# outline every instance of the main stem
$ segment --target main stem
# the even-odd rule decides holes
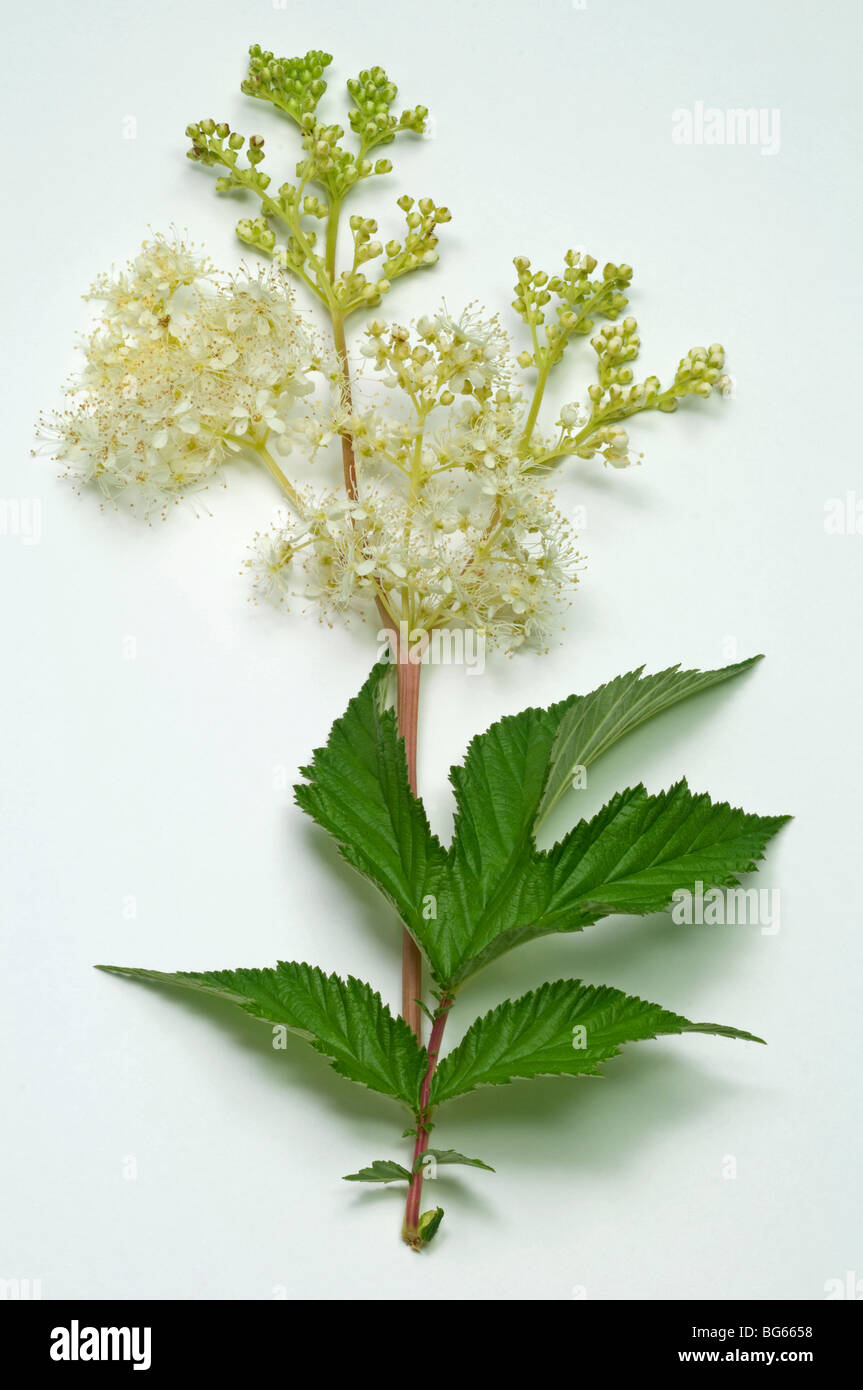
[[[348,411],[352,411],[352,398],[349,363],[347,353],[344,316],[340,313],[333,312],[332,317],[332,326],[333,336],[341,368],[345,395],[345,401]],[[351,436],[346,430],[341,436],[345,487],[348,497],[355,501],[357,495],[357,482],[356,465]]]
[[[389,631],[397,669],[397,730],[404,741],[410,789],[415,796],[417,792],[417,752],[420,681],[422,668],[419,650],[411,654],[408,635],[404,630],[396,631],[392,619],[378,601],[378,609]],[[423,1243],[419,1230],[420,1206],[424,1173],[421,1165],[414,1171],[428,1145],[429,1131],[425,1126],[432,1079],[452,998],[445,995],[441,1000],[435,1017],[429,1042],[429,1063],[421,1088],[414,1154],[403,1229],[403,1239],[418,1252]],[[422,1043],[422,958],[420,950],[407,928],[402,929],[402,1015]],[[347,407],[352,408],[350,374],[343,315],[333,314],[333,336],[341,367]],[[348,497],[355,499],[357,495],[356,461],[350,432],[346,431],[341,435],[345,487]]]
[[[397,708],[398,732],[404,740],[410,788],[415,796],[417,791],[417,750],[420,679],[422,667],[419,661],[412,660],[405,633],[395,637],[397,667]],[[422,1042],[422,1013],[419,1002],[422,997],[422,958],[420,950],[407,928],[402,929],[402,1015]]]
[[[392,618],[378,599],[378,610],[389,632],[397,667],[397,706],[398,730],[405,743],[409,781],[412,792],[416,795],[417,781],[416,767],[419,693],[421,665],[411,660],[406,635],[395,631]],[[419,1002],[422,996],[422,959],[420,951],[406,927],[402,930],[402,1015],[422,1042],[422,1012]],[[333,336],[341,367],[347,407],[352,408],[350,373],[346,342],[344,316],[340,313],[332,313]],[[341,436],[345,490],[349,498],[355,500],[357,496],[357,477],[353,441],[347,429]]]
[[[419,1230],[420,1210],[424,1173],[421,1158],[428,1148],[429,1132],[429,1104],[432,1080],[440,1051],[447,1017],[453,1002],[453,995],[441,995],[439,1006],[436,1012],[428,1046],[428,1067],[421,1086],[420,1101],[412,1166],[412,1174],[408,1191],[402,1235],[405,1242],[418,1253],[422,1248],[423,1240]]]

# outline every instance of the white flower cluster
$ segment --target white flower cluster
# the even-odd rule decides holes
[[[533,455],[522,448],[525,407],[511,387],[513,368],[507,339],[496,318],[485,321],[473,310],[455,319],[445,313],[419,320],[414,329],[374,322],[368,327],[363,354],[373,361],[384,386],[398,393],[385,407],[354,408],[344,425],[352,438],[358,490],[354,500],[333,492],[308,505],[302,520],[279,528],[262,544],[257,562],[259,589],[271,598],[298,594],[339,612],[385,610],[392,622],[418,633],[449,626],[470,627],[507,648],[543,642],[565,594],[574,583],[578,561],[572,532],[531,467]]]
[[[499,322],[471,308],[456,319],[444,310],[409,327],[372,321],[361,349],[376,373],[375,394],[360,376],[349,399],[335,352],[326,357],[299,318],[282,269],[219,277],[204,257],[181,241],[156,237],[126,270],[98,281],[90,296],[102,302],[99,320],[83,344],[85,363],[66,410],[51,417],[56,454],[79,482],[92,484],[106,499],[123,499],[149,516],[217,478],[224,462],[241,450],[255,454],[276,478],[294,514],[261,544],[255,563],[258,590],[278,599],[297,594],[331,612],[383,613],[395,626],[420,634],[451,626],[468,627],[508,648],[543,642],[579,568],[574,537],[541,480],[543,457],[555,445],[538,437],[517,389],[509,341]],[[347,488],[296,488],[274,457],[295,448],[308,458],[334,450],[340,436],[352,456]]]
[[[123,498],[147,514],[165,511],[168,504],[214,480],[227,457],[245,447],[264,451],[274,440],[283,450],[305,429],[306,399],[314,391],[313,373],[322,369],[322,358],[295,309],[287,275],[278,268],[218,278],[206,258],[176,238],[157,237],[148,242],[127,270],[96,282],[89,297],[103,302],[99,322],[84,342],[85,368],[69,391],[70,405],[43,424],[43,432],[55,441],[54,453],[77,480],[94,484],[107,499]]]

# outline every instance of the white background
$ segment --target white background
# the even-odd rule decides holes
[[[681,0],[399,5],[255,0],[43,0],[12,18],[5,103],[4,497],[41,504],[41,537],[0,536],[3,602],[4,1225],[0,1277],[41,1280],[43,1297],[565,1298],[823,1298],[825,1281],[863,1270],[859,1217],[860,895],[860,536],[825,534],[824,504],[859,487],[859,8],[745,0],[700,7]],[[242,560],[277,503],[266,477],[239,469],[204,520],[182,510],[151,530],[74,494],[50,460],[29,458],[37,412],[58,401],[90,280],[134,253],[148,228],[186,227],[227,268],[240,260],[232,207],[214,195],[214,176],[184,159],[186,122],[207,115],[268,137],[269,166],[293,172],[294,131],[238,90],[250,41],[289,55],[317,46],[336,53],[325,110],[339,120],[346,77],[381,62],[408,103],[430,106],[434,137],[397,146],[395,175],[370,195],[388,235],[399,232],[398,193],[431,194],[454,209],[438,268],[402,284],[387,303],[399,318],[476,299],[508,315],[514,253],[554,270],[569,244],[633,264],[645,370],[668,376],[690,344],[724,341],[737,397],[634,427],[646,463],[624,474],[576,464],[561,482],[564,506],[587,505],[586,568],[561,644],[546,656],[495,660],[481,679],[441,668],[424,678],[419,779],[435,829],[450,833],[447,769],[471,735],[503,712],[585,690],[636,664],[710,666],[763,650],[758,671],[628,740],[600,766],[569,820],[635,779],[657,791],[685,772],[694,786],[757,811],[797,816],[770,852],[759,884],[781,889],[781,929],[674,927],[666,917],[611,921],[577,937],[547,939],[505,957],[466,990],[450,1037],[500,999],[565,974],[618,986],[690,1015],[747,1027],[769,1039],[767,1049],[699,1035],[634,1046],[597,1081],[541,1080],[466,1096],[441,1117],[437,1141],[486,1158],[498,1171],[447,1170],[433,1195],[447,1210],[439,1241],[420,1260],[399,1244],[400,1191],[346,1186],[340,1174],[400,1150],[401,1114],[386,1100],[349,1086],[298,1041],[274,1053],[267,1029],[228,1008],[95,973],[93,961],[203,970],[298,958],[370,980],[398,1002],[398,932],[391,913],[292,804],[290,781],[368,672],[374,633],[250,607]],[[780,110],[780,150],[672,143],[672,111],[696,104]]]

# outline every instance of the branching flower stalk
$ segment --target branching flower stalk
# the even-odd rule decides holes
[[[347,81],[352,149],[342,128],[318,117],[330,54],[280,59],[254,45],[242,89],[296,125],[302,150],[292,178],[273,188],[261,134],[247,138],[208,117],[187,127],[192,161],[218,169],[217,192],[259,203],[236,223],[239,240],[271,264],[221,276],[201,251],[177,237],[152,237],[127,269],[100,279],[90,292],[102,313],[83,343],[85,369],[70,388],[67,408],[42,423],[68,473],[112,503],[128,502],[148,517],[224,478],[234,460],[253,459],[278,485],[288,513],[256,541],[255,588],[263,598],[313,602],[328,614],[377,618],[387,635],[397,683],[395,713],[388,711],[379,667],[304,774],[297,802],[332,833],[344,855],[395,903],[403,934],[402,1019],[394,1019],[370,987],[288,962],[274,970],[177,975],[125,971],[215,993],[313,1041],[345,1076],[402,1100],[412,1114],[413,1166],[379,1160],[350,1180],[408,1182],[403,1238],[415,1250],[429,1244],[443,1211],[419,1211],[427,1162],[487,1164],[428,1146],[436,1107],[466,1089],[550,1071],[591,1074],[621,1041],[679,1031],[739,1032],[689,1020],[621,994],[562,980],[480,1019],[440,1066],[445,1023],[463,981],[502,950],[550,930],[577,930],[615,910],[654,911],[668,904],[669,874],[718,873],[721,884],[750,869],[781,819],[758,819],[693,797],[682,783],[659,799],[631,789],[543,856],[533,833],[573,773],[651,713],[745,668],[628,677],[545,710],[507,719],[473,741],[463,768],[452,770],[460,812],[448,851],[431,835],[416,789],[421,668],[436,634],[461,632],[504,650],[546,646],[581,568],[575,536],[550,487],[554,471],[571,458],[623,469],[635,461],[626,425],[642,411],[675,412],[681,400],[727,390],[722,346],[696,347],[683,356],[670,383],[634,376],[641,338],[628,306],[632,268],[570,250],[553,276],[517,255],[513,308],[527,336],[517,349],[499,318],[472,304],[455,315],[444,305],[405,326],[376,313],[399,279],[438,262],[438,232],[451,213],[431,198],[397,197],[405,231],[382,243],[376,218],[347,215],[351,243],[345,255],[344,214],[354,190],[393,171],[378,149],[426,130],[426,107],[393,112],[397,89],[380,66]],[[595,379],[548,424],[542,418],[550,378],[584,338],[595,352]],[[707,857],[703,864],[673,850],[662,884],[652,876],[664,853],[654,826],[668,821],[672,842],[692,831]],[[338,483],[300,484],[287,462],[295,454],[326,463],[339,447]],[[589,1057],[570,1057],[567,1027],[573,1011],[595,1030]],[[292,281],[313,297],[329,325],[325,338],[296,309]],[[601,867],[618,861],[631,867],[624,885],[603,881]],[[363,317],[356,365],[347,330]],[[424,967],[437,1004],[430,1014],[424,1001]],[[703,833],[705,817],[717,826],[715,853]],[[422,1012],[432,1020],[428,1049],[422,1047]],[[606,853],[608,836],[619,838],[619,857]]]
[[[429,110],[423,105],[392,114],[397,88],[380,66],[364,71],[346,84],[353,103],[348,119],[359,146],[353,153],[343,147],[344,128],[319,121],[316,111],[327,86],[323,75],[332,60],[329,54],[313,50],[303,58],[281,59],[253,44],[243,92],[270,104],[299,127],[304,156],[296,166],[296,182],[283,183],[274,197],[270,192],[271,177],[263,171],[264,137],[255,135],[249,139],[246,168],[239,163],[245,138],[209,118],[188,126],[191,159],[223,169],[216,186],[220,192],[251,191],[261,200],[261,216],[237,223],[238,237],[248,245],[275,258],[301,280],[327,312],[342,374],[342,391],[347,417],[341,427],[344,485],[349,501],[359,501],[359,484],[353,437],[353,398],[345,325],[353,315],[379,305],[397,278],[437,262],[438,226],[450,220],[450,211],[430,198],[398,198],[406,223],[406,238],[380,245],[377,220],[352,215],[353,259],[349,270],[339,273],[337,259],[341,213],[350,193],[367,180],[391,173],[392,161],[368,157],[403,133],[424,134]],[[516,444],[512,454],[525,473],[554,465],[570,454],[589,459],[598,453],[617,467],[629,462],[623,420],[643,409],[673,410],[689,386],[708,397],[719,379],[724,357],[719,346],[699,355],[664,393],[655,377],[635,387],[629,363],[638,351],[635,320],[627,317],[621,331],[605,330],[594,343],[600,359],[600,383],[590,390],[591,409],[565,408],[554,441],[535,440],[538,415],[549,376],[572,338],[589,334],[599,316],[615,321],[627,303],[624,292],[631,280],[631,267],[607,265],[600,280],[591,280],[597,261],[569,252],[562,276],[533,272],[526,257],[517,257],[516,309],[530,330],[532,347],[519,355],[519,366],[537,372],[533,393],[521,430],[508,421]],[[398,623],[381,595],[376,606],[390,632],[398,674],[399,727],[406,744],[411,785],[416,791],[416,754],[421,652],[413,646],[414,614],[401,610]],[[430,400],[418,381],[398,379],[398,385],[411,396],[417,411],[415,450],[411,466],[411,509],[417,507],[426,478],[422,465],[423,434],[433,406],[453,401]],[[416,946],[406,933],[403,946],[403,1013],[420,1036],[421,960]],[[382,324],[372,341],[378,348],[378,365],[390,365],[407,337],[400,329],[391,353],[381,346]],[[493,511],[485,541],[492,541],[501,516]],[[546,323],[546,308],[555,296],[556,322]],[[469,397],[475,388],[468,376],[461,389]],[[378,259],[381,273],[367,274]]]

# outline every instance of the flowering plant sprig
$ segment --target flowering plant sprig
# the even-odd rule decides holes
[[[354,246],[350,265],[339,268],[340,223],[345,203],[360,183],[392,172],[390,159],[369,159],[372,150],[425,130],[429,111],[421,105],[393,114],[398,89],[379,66],[348,81],[354,150],[345,145],[345,128],[318,119],[331,55],[318,51],[286,60],[253,44],[243,91],[271,106],[299,129],[302,154],[293,177],[274,189],[264,167],[264,136],[245,137],[209,117],[187,126],[192,161],[219,169],[218,192],[250,194],[260,202],[260,215],[237,222],[239,240],[272,259],[274,276],[295,277],[328,315],[339,371],[322,370],[329,392],[315,398],[303,422],[292,429],[270,396],[262,397],[246,440],[280,484],[290,509],[288,520],[262,539],[256,568],[258,590],[269,597],[301,596],[340,612],[378,613],[398,661],[400,722],[414,788],[421,662],[432,630],[465,626],[492,643],[543,645],[580,569],[576,539],[543,480],[550,469],[570,456],[624,468],[633,458],[624,421],[645,410],[673,411],[684,395],[707,396],[724,386],[722,346],[692,349],[682,360],[671,386],[663,390],[656,376],[634,384],[631,365],[640,347],[634,318],[623,315],[633,272],[628,265],[607,264],[598,276],[594,257],[570,250],[560,274],[550,277],[518,256],[514,308],[529,330],[531,345],[514,356],[499,319],[474,310],[426,315],[410,328],[375,318],[366,324],[362,350],[398,403],[360,405],[347,345],[346,322],[359,311],[377,308],[399,277],[437,262],[437,228],[451,219],[449,210],[429,198],[397,198],[407,226],[403,241],[377,241],[377,220],[357,215],[348,220]],[[79,461],[92,445],[96,481],[108,491],[114,459],[142,486],[175,494],[190,474],[181,461],[166,473],[159,449],[103,395],[118,386],[98,373],[86,373],[78,433],[67,426],[60,452]],[[583,401],[564,405],[552,434],[541,430],[539,417],[548,380],[572,340],[594,332],[598,378]],[[310,495],[290,480],[274,457],[294,445],[300,432],[313,455],[337,435],[341,438],[342,486]],[[406,936],[403,1009],[414,1027],[420,1028],[421,961],[413,943]],[[272,343],[307,333],[282,290],[286,305]],[[208,478],[233,442],[222,428],[199,471]],[[271,422],[285,426],[276,436],[265,427]]]
[[[451,213],[429,197],[396,199],[406,224],[401,240],[379,241],[377,219],[350,215],[348,257],[340,245],[341,214],[355,187],[392,173],[392,162],[371,153],[426,128],[426,107],[394,111],[397,89],[380,66],[349,80],[351,148],[344,127],[318,118],[330,54],[280,59],[254,45],[242,89],[298,126],[301,152],[293,177],[273,189],[260,134],[247,138],[208,117],[187,127],[192,161],[218,169],[217,191],[256,197],[261,211],[236,223],[240,242],[270,259],[268,268],[220,275],[200,251],[177,238],[151,237],[130,267],[94,285],[102,316],[83,342],[85,365],[67,407],[43,424],[70,473],[112,502],[128,501],[149,515],[217,481],[237,455],[256,459],[277,483],[289,514],[261,538],[253,564],[259,591],[280,600],[295,596],[341,613],[379,614],[396,674],[396,712],[388,709],[388,666],[379,664],[295,789],[299,805],[332,834],[345,858],[386,894],[403,926],[403,1019],[394,1018],[371,987],[289,961],[276,969],[171,975],[139,970],[121,971],[219,994],[280,1028],[300,1032],[347,1077],[405,1102],[411,1114],[412,1166],[379,1159],[350,1180],[408,1182],[404,1238],[414,1250],[429,1244],[444,1213],[419,1211],[423,1180],[438,1163],[488,1164],[428,1145],[436,1106],[467,1089],[545,1073],[590,1074],[625,1041],[685,1030],[751,1038],[750,1033],[689,1020],[618,992],[562,980],[480,1019],[437,1070],[446,1020],[465,981],[503,951],[549,931],[578,931],[615,911],[657,912],[699,879],[724,887],[752,868],[784,818],[748,816],[677,785],[659,796],[629,788],[549,851],[539,850],[535,832],[574,776],[645,719],[746,669],[752,662],[711,672],[630,673],[589,694],[506,718],[472,741],[463,766],[451,772],[457,803],[455,834],[447,850],[432,833],[416,789],[416,759],[420,674],[430,640],[437,631],[464,627],[506,649],[545,643],[580,569],[576,539],[549,486],[551,472],[569,458],[625,467],[634,460],[626,424],[643,411],[675,412],[681,400],[727,390],[722,346],[691,348],[666,388],[656,376],[634,379],[641,338],[628,306],[632,269],[571,250],[552,277],[517,255],[514,307],[530,341],[518,350],[498,317],[472,305],[455,315],[444,306],[406,325],[374,314],[399,278],[438,262],[438,230]],[[588,338],[596,356],[596,380],[559,410],[551,430],[540,421],[548,380],[577,338]],[[286,462],[297,450],[326,469],[329,445],[341,443],[341,482],[301,485]],[[330,322],[326,340],[296,307],[292,281],[311,294]],[[357,358],[350,354],[345,325],[365,313]],[[423,961],[431,977],[433,1008],[424,1000]],[[433,1024],[427,1050],[422,1044],[422,1014]]]

